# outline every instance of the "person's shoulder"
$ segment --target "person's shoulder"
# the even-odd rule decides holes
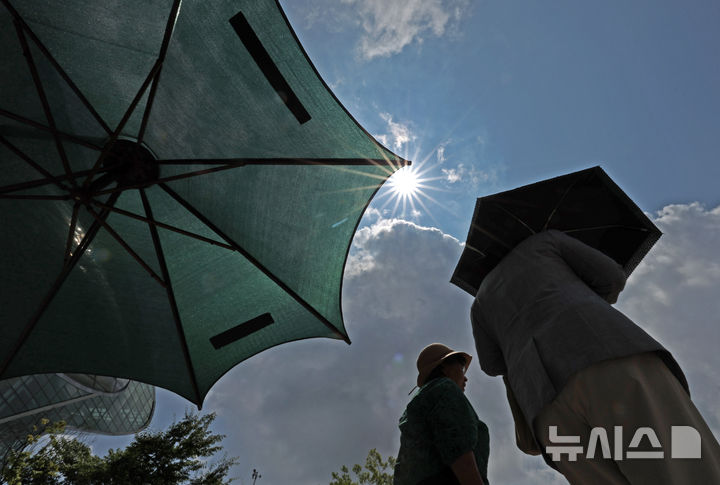
[[[439,378],[432,382],[433,386],[429,388],[422,405],[423,414],[433,419],[437,419],[440,414],[450,414],[456,416],[462,420],[475,413],[474,408],[461,388],[449,378]]]
[[[442,377],[433,380],[425,385],[420,391],[421,399],[430,406],[434,406],[434,404],[441,400],[454,399],[460,399],[464,397],[463,391],[459,388],[457,384],[447,377]]]

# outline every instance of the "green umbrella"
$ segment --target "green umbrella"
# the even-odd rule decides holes
[[[388,176],[408,162],[382,147],[349,115],[319,77],[276,1],[132,1],[114,2],[66,1],[48,6],[45,1],[0,1],[0,38],[3,54],[0,60],[0,269],[1,378],[48,372],[70,372],[124,377],[168,388],[200,406],[211,385],[238,362],[280,343],[313,337],[348,339],[340,306],[342,274],[352,236],[371,197]]]

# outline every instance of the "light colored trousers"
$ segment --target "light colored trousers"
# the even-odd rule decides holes
[[[572,485],[639,485],[703,485],[720,484],[720,446],[702,417],[681,385],[658,356],[651,352],[627,357],[605,361],[590,366],[574,375],[551,403],[545,407],[534,423],[536,436],[549,457],[553,447],[561,446],[565,450],[582,448],[582,453],[574,453],[575,461],[570,461],[570,453],[556,453],[558,460],[551,460]],[[553,437],[550,426],[557,426]],[[692,458],[700,454],[701,458]]]

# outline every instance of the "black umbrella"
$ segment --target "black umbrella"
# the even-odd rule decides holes
[[[484,278],[513,247],[532,234],[551,229],[559,230],[601,251],[623,266],[626,274],[630,274],[662,234],[642,211],[610,178],[599,166],[491,195],[478,198],[464,250],[452,276],[451,282],[474,296]]]

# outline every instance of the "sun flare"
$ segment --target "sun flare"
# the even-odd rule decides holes
[[[428,159],[424,159],[415,164],[405,166],[396,171],[387,181],[385,188],[376,199],[383,202],[378,207],[381,213],[393,217],[402,217],[414,219],[426,215],[435,220],[425,201],[441,205],[430,195],[430,191],[441,190],[435,183],[444,177],[432,176],[428,174],[434,167],[426,163]]]
[[[410,166],[405,166],[399,170],[390,178],[389,183],[391,190],[399,197],[411,197],[419,190],[420,180],[418,173]]]

